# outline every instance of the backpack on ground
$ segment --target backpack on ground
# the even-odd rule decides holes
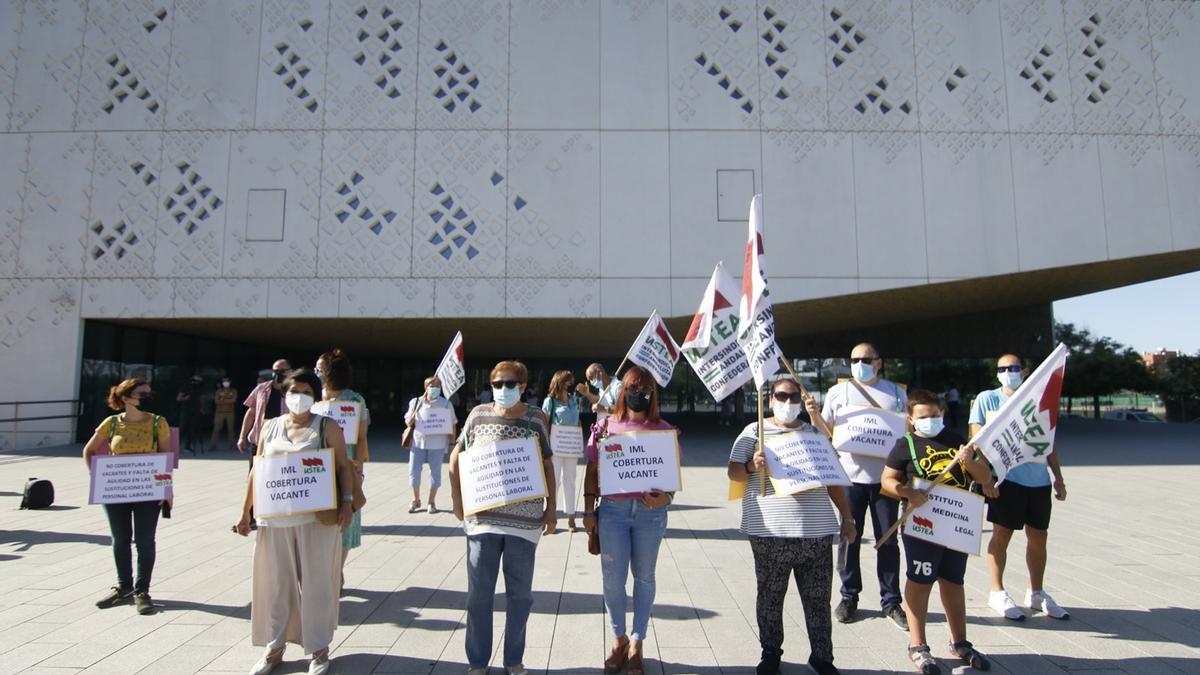
[[[31,477],[27,482],[24,489],[22,501],[19,509],[43,509],[52,505],[54,501],[54,488],[50,480]]]

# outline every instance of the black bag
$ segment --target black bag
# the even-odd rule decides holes
[[[54,489],[50,480],[31,477],[27,482],[24,489],[22,501],[19,509],[41,509],[49,507],[54,501]]]

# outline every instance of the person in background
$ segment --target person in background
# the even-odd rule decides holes
[[[315,373],[322,383],[322,401],[337,402],[350,402],[359,404],[360,415],[356,442],[346,443],[346,451],[360,482],[364,479],[364,464],[369,461],[369,450],[367,434],[371,419],[370,413],[363,396],[350,388],[353,372],[349,358],[341,348],[335,348],[319,356],[316,364]],[[342,563],[341,588],[345,586],[344,567],[350,550],[362,546],[361,511],[355,511],[350,524],[342,531]]]
[[[959,412],[961,395],[956,383],[952,381],[948,389],[945,393],[944,398],[946,405],[946,425],[952,429],[957,429],[959,424]]]
[[[767,480],[765,493],[761,492],[766,460],[763,450],[758,447],[758,426],[756,422],[745,427],[734,442],[729,458],[727,473],[729,480],[746,484],[742,502],[741,532],[748,536],[754,560],[757,583],[756,610],[762,656],[756,671],[757,675],[774,675],[780,671],[784,635],[783,610],[790,577],[794,576],[802,604],[810,649],[808,664],[818,675],[836,675],[839,671],[833,664],[832,624],[830,604],[833,573],[833,547],[838,534],[849,543],[855,540],[857,534],[845,489],[840,486],[820,487],[787,496],[778,496],[771,481]],[[813,427],[801,420],[801,413],[806,407],[810,415],[819,415],[819,408],[812,397],[803,395],[798,382],[789,376],[773,380],[770,387],[772,416],[764,422],[764,435],[771,436],[796,432],[818,433]],[[840,513],[840,525],[833,507]]]
[[[994,526],[988,545],[989,572],[991,584],[988,605],[1000,615],[1012,621],[1023,621],[1026,617],[1005,589],[1003,579],[1007,558],[1007,549],[1014,531],[1024,529],[1026,534],[1025,558],[1030,581],[1025,597],[1025,605],[1052,618],[1066,620],[1070,613],[1060,606],[1043,588],[1047,557],[1047,545],[1052,506],[1051,493],[1059,501],[1066,500],[1067,492],[1061,468],[1059,450],[1056,446],[1047,457],[1046,464],[1031,462],[1014,467],[998,487],[998,497],[989,500],[987,518]],[[969,417],[970,432],[973,437],[1009,397],[1013,395],[1029,374],[1020,356],[1005,353],[998,361],[996,371],[1001,387],[980,393],[976,398]]]
[[[556,529],[555,491],[547,419],[542,411],[521,401],[528,379],[528,370],[522,362],[509,360],[497,363],[490,373],[494,402],[478,406],[468,415],[450,460],[450,475],[454,516],[463,522],[467,540],[467,620],[465,639],[470,675],[485,675],[493,653],[492,631],[495,587],[498,575],[503,568],[506,602],[503,652],[503,666],[509,675],[523,675],[527,672],[523,664],[528,618],[533,605],[532,585],[537,545],[543,532],[552,532]],[[541,449],[542,468],[547,488],[547,498],[520,502],[465,515],[459,465],[460,457],[483,445],[519,438],[536,438]]]
[[[573,374],[568,370],[560,370],[554,374],[548,388],[548,394],[542,404],[542,409],[548,416],[552,430],[554,426],[562,425],[580,428],[580,405]],[[576,522],[576,469],[579,459],[576,455],[560,455],[556,453],[553,458],[554,474],[556,481],[557,492],[562,495],[563,510],[568,520],[568,530],[573,533],[577,531]]]
[[[196,455],[196,449],[199,444],[197,437],[201,413],[202,393],[202,377],[197,374],[192,376],[176,396],[176,400],[179,405],[180,433],[181,447]]]
[[[597,530],[600,544],[604,603],[612,641],[609,655],[604,664],[605,673],[615,673],[624,669],[630,675],[644,675],[644,645],[656,591],[655,572],[659,550],[667,528],[667,508],[674,499],[674,493],[658,491],[604,496],[598,508],[595,504],[599,494],[599,446],[609,434],[635,431],[675,429],[672,425],[661,419],[659,412],[659,390],[653,376],[643,368],[634,366],[627,371],[621,382],[622,395],[610,416],[595,424],[585,450],[587,464],[584,485],[584,524],[589,534]],[[626,615],[626,582],[631,570],[633,575],[633,609],[632,632],[627,632]]]
[[[951,487],[968,490],[973,479],[980,484],[987,495],[995,495],[995,488],[990,467],[957,432],[944,425],[942,402],[930,391],[918,389],[908,393],[907,403],[910,431],[890,451],[881,480],[884,491],[902,497],[902,507],[921,507],[928,499],[928,494],[914,486],[913,479],[936,480]],[[949,652],[970,667],[985,671],[990,669],[990,661],[967,640],[966,603],[963,587],[968,555],[906,534],[902,536],[908,565],[904,595],[910,635],[909,657],[923,675],[940,675],[942,671],[927,644],[926,627],[929,600],[934,582],[938,583],[940,597],[951,637]]]
[[[835,609],[834,616],[841,624],[854,621],[863,584],[860,560],[860,545],[868,510],[871,515],[874,537],[878,540],[898,519],[898,501],[881,493],[881,478],[884,467],[884,459],[848,453],[839,453],[839,459],[852,484],[847,490],[858,535],[849,548],[845,569],[840,572],[842,600]],[[850,357],[852,380],[834,385],[825,396],[822,415],[830,430],[842,406],[864,406],[877,407],[902,413],[906,412],[906,397],[903,389],[895,383],[880,377],[883,362],[877,349],[869,343],[860,343],[853,348]],[[900,577],[900,549],[894,534],[878,550],[876,556],[876,571],[880,589],[882,613],[900,629],[907,630],[907,618],[901,604]]]
[[[310,658],[309,675],[324,675],[330,671],[329,650],[338,621],[338,587],[340,572],[342,535],[353,517],[353,466],[347,455],[343,435],[337,424],[311,411],[322,384],[314,373],[301,369],[294,372],[281,384],[288,412],[264,422],[257,449],[262,457],[330,447],[333,451],[339,506],[328,511],[259,519],[253,557],[251,616],[252,644],[266,648],[263,655],[250,671],[251,675],[266,675],[281,663],[287,642],[301,645]],[[235,531],[244,536],[248,536],[255,489],[255,470],[247,478],[245,497]]]
[[[156,555],[156,530],[163,501],[154,500],[139,502],[104,505],[112,540],[112,550],[119,583],[95,604],[102,609],[133,602],[138,613],[144,615],[153,614],[155,610],[149,591]],[[112,455],[124,455],[162,452],[170,454],[170,431],[166,419],[152,413],[153,393],[148,383],[140,379],[127,379],[110,389],[106,404],[114,411],[124,411],[107,418],[99,425],[83,449],[83,459],[90,473],[92,457],[98,453],[106,442]],[[137,544],[137,576],[134,580],[131,544]]]
[[[222,378],[219,388],[213,394],[214,408],[214,419],[210,441],[210,448],[216,449],[218,438],[222,431],[226,430],[229,446],[235,446],[235,417],[238,394],[238,390],[232,387],[230,378],[226,376]]]
[[[621,381],[616,380],[609,375],[603,365],[597,362],[589,365],[585,371],[585,375],[588,379],[588,384],[581,383],[577,384],[577,393],[584,397],[592,404],[591,409],[597,416],[597,423],[610,415],[615,408],[621,395]],[[589,390],[587,384],[591,385],[596,391],[595,395]]]
[[[409,480],[413,496],[408,513],[415,513],[421,509],[420,490],[423,466],[428,463],[430,472],[430,486],[427,509],[429,514],[436,514],[438,510],[435,501],[438,490],[442,483],[442,464],[456,433],[458,418],[453,406],[442,394],[440,379],[435,376],[425,378],[423,394],[410,400],[405,417],[405,424],[412,429],[409,468]],[[449,433],[423,433],[421,429],[430,412],[444,411],[452,422]]]
[[[253,468],[257,445],[264,423],[286,413],[286,408],[282,390],[283,383],[292,372],[291,364],[285,359],[277,359],[270,370],[260,373],[259,382],[242,404],[248,407],[244,415],[237,443],[238,453],[247,454],[251,471]],[[250,509],[250,529],[257,529],[257,522],[253,517],[253,508]]]

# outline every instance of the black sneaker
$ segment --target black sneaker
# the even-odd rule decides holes
[[[811,670],[818,675],[840,675],[840,671],[835,667],[831,661],[809,657],[808,664]]]
[[[133,600],[133,588],[113,586],[108,593],[95,603],[98,608],[103,609],[114,607],[120,605],[127,604]]]
[[[782,651],[770,651],[763,649],[762,656],[760,662],[756,668],[756,675],[777,675],[780,671]]]
[[[883,610],[884,616],[891,620],[899,629],[907,632],[909,629],[906,613],[899,605],[891,605]]]
[[[156,609],[151,598],[147,592],[138,592],[134,594],[134,599],[137,611],[140,615],[150,615],[155,613]]]
[[[844,597],[834,610],[834,616],[838,622],[845,624],[853,622],[857,611],[857,600]]]

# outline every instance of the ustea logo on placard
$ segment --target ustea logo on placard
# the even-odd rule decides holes
[[[326,471],[324,464],[323,459],[319,458],[302,458],[301,461],[304,468],[304,473],[306,474],[321,473]]]
[[[155,486],[162,486],[169,485],[172,480],[172,476],[168,473],[163,474],[155,474],[154,476]]]
[[[930,536],[934,536],[933,522],[929,519],[919,516],[913,516],[911,520],[914,532]]]
[[[615,443],[604,446],[605,458],[609,460],[619,458],[624,456],[623,448],[620,444]]]
[[[354,413],[356,410],[355,406],[349,405],[343,405],[339,407],[340,412],[348,414],[350,413]]]

